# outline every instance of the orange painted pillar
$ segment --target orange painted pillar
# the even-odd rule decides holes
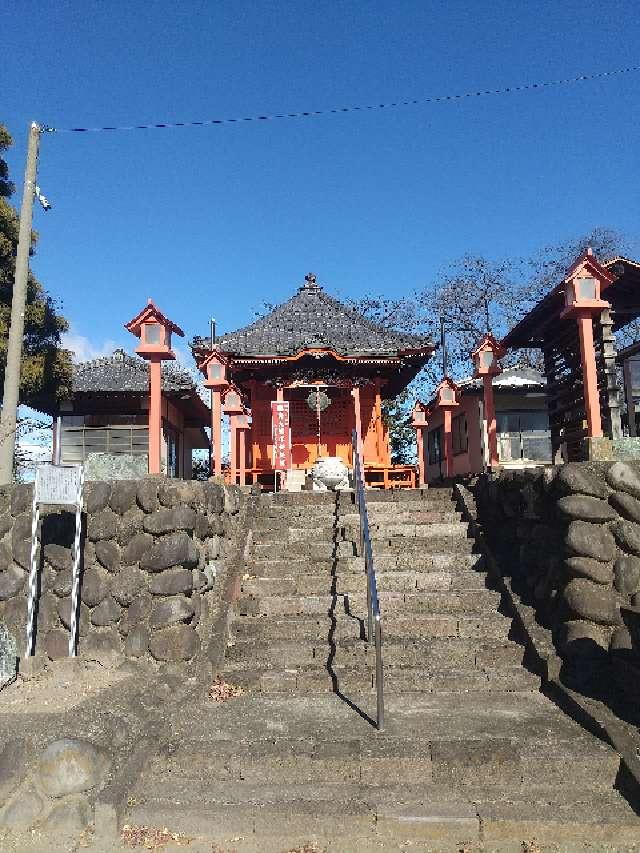
[[[425,474],[424,441],[424,431],[422,427],[416,427],[416,433],[417,455],[418,463],[419,487],[423,487],[426,481]]]
[[[453,453],[452,430],[452,414],[451,409],[447,407],[443,407],[443,412],[444,422],[443,426],[444,436],[445,464],[445,475],[448,479],[453,476]]]
[[[499,465],[499,460],[497,442],[497,432],[495,410],[494,397],[492,381],[493,377],[490,375],[483,375],[484,401],[484,408],[487,427],[489,468]]]
[[[222,466],[221,416],[221,393],[217,390],[212,390],[211,395],[211,453],[212,459],[211,472],[212,476],[221,476]]]
[[[157,359],[150,359],[150,393],[148,438],[149,454],[149,474],[161,474],[161,437],[162,433],[161,412],[161,361]]]
[[[362,457],[362,440],[361,417],[360,388],[356,386],[352,388],[351,392],[354,402],[355,425],[357,440],[357,447],[364,467],[364,460]]]
[[[579,333],[583,379],[584,394],[587,422],[588,436],[592,438],[599,438],[603,436],[602,428],[595,353],[593,334],[592,318],[590,312],[579,312],[576,317]]]
[[[242,428],[238,430],[239,460],[239,481],[242,486],[246,484],[246,429]]]
[[[236,437],[236,417],[230,414],[229,419],[229,483],[235,485],[237,482],[237,460]]]
[[[281,491],[286,489],[286,471],[280,471],[279,478],[279,485]],[[277,386],[276,391],[276,402],[284,402],[284,388],[281,386]]]

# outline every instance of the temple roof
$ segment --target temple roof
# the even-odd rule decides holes
[[[221,352],[239,356],[291,356],[310,348],[331,348],[341,356],[394,355],[409,351],[427,351],[434,348],[433,343],[427,338],[404,333],[375,323],[356,310],[331,297],[317,284],[315,275],[307,274],[304,283],[293,297],[253,323],[235,331],[224,334],[218,339],[216,347]],[[208,337],[194,338],[193,347],[208,346]]]
[[[149,365],[143,359],[126,354],[124,350],[118,349],[111,356],[98,358],[74,365],[72,371],[72,393],[108,393],[112,392],[125,393],[147,393],[149,386]],[[195,390],[195,382],[187,371],[173,365],[162,364],[162,390],[166,393]]]
[[[535,369],[521,365],[517,365],[512,367],[504,368],[502,372],[493,378],[492,382],[495,392],[525,390],[544,390],[546,386],[546,378],[543,373]],[[482,379],[476,379],[468,377],[459,381],[458,386],[465,391],[482,390],[483,386]]]

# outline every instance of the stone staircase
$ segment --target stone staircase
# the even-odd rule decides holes
[[[145,766],[127,821],[151,823],[161,815],[162,825],[214,841],[221,850],[293,851],[313,842],[329,850],[519,850],[528,842],[560,844],[559,848],[627,850],[640,835],[640,819],[616,787],[620,774],[620,757],[540,694],[538,679],[523,666],[523,648],[509,638],[511,621],[499,612],[500,595],[488,587],[483,564],[446,488],[421,492],[367,492],[383,620],[386,730],[378,734],[371,724],[375,709],[375,650],[365,641],[366,589],[363,560],[357,553],[359,522],[351,494],[284,494],[262,497],[254,524],[252,551],[235,605],[223,676],[226,682],[242,687],[245,695],[219,706],[205,700],[171,723],[171,741]]]

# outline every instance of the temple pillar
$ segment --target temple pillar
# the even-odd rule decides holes
[[[488,451],[488,463],[490,468],[498,466],[499,462],[497,439],[497,432],[493,386],[493,376],[485,374],[482,378],[483,379],[484,401],[484,414],[486,421],[487,429]]]
[[[584,397],[587,422],[588,438],[599,438],[603,436],[598,385],[596,360],[594,344],[592,318],[591,311],[577,312],[576,320],[578,325],[580,344],[581,362],[583,377]]]
[[[229,417],[229,480],[230,484],[235,485],[237,482],[237,467],[236,416],[231,414]]]
[[[388,464],[389,459],[384,457],[384,451],[383,420],[381,405],[380,383],[376,382],[375,389],[375,402],[374,406],[376,434],[376,448],[377,462],[380,464]]]
[[[238,431],[238,444],[239,466],[239,481],[241,486],[245,485],[246,481],[246,429],[241,427]]]
[[[355,426],[357,441],[357,448],[360,455],[363,466],[364,466],[364,460],[362,457],[362,436],[360,391],[359,386],[355,386],[351,389],[351,393],[354,403]]]
[[[211,475],[220,478],[222,470],[222,447],[221,416],[221,392],[218,390],[211,390]]]
[[[150,393],[149,412],[148,445],[149,456],[148,465],[149,474],[161,474],[161,442],[162,430],[161,407],[161,361],[157,359],[150,359]]]
[[[418,485],[420,489],[426,484],[426,474],[424,450],[424,429],[419,426],[416,430],[417,458],[418,460]]]
[[[444,449],[445,453],[445,476],[450,479],[453,475],[453,453],[452,430],[452,410],[448,407],[443,407],[443,414]]]

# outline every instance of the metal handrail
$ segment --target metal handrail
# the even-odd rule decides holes
[[[369,644],[374,639],[376,662],[376,685],[377,703],[376,728],[381,732],[384,727],[384,702],[383,679],[382,642],[382,626],[375,569],[373,557],[366,500],[365,496],[363,468],[356,429],[352,431],[353,472],[355,499],[360,521],[360,553],[364,555],[367,581],[367,609],[368,613],[367,638]]]

